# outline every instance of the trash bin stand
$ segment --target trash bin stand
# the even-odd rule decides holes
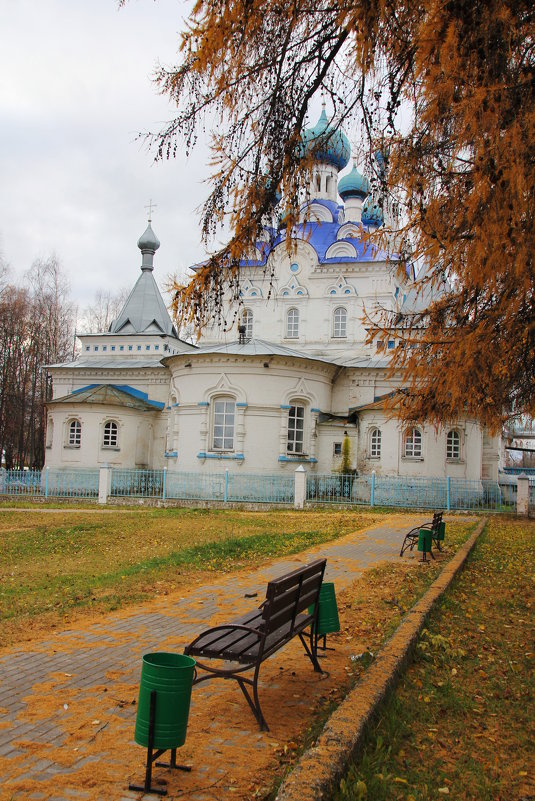
[[[169,749],[160,749],[153,751],[156,715],[156,708],[157,694],[156,690],[152,690],[150,694],[149,723],[147,754],[146,768],[144,785],[129,784],[129,790],[147,793],[153,793],[163,796],[167,794],[167,790],[159,787],[155,788],[151,786],[152,778],[152,763]],[[191,771],[191,766],[179,765],[176,762],[176,748],[172,748],[169,763],[156,762],[156,766],[187,771]]]

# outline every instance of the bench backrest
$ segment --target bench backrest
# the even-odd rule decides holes
[[[266,599],[262,607],[263,631],[268,634],[290,623],[290,632],[292,631],[296,617],[310,606],[315,607],[318,600],[326,564],[326,559],[320,559],[269,582],[266,593]]]
[[[431,526],[433,531],[439,530],[438,529],[438,528],[441,522],[442,522],[443,512],[435,512],[433,516],[432,526]]]

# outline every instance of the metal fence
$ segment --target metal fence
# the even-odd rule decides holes
[[[0,495],[5,495],[19,497],[27,497],[92,498],[98,497],[99,485],[99,469],[84,469],[66,470],[50,468],[43,470],[0,470]]]
[[[504,486],[490,481],[447,478],[406,477],[402,476],[393,477],[373,475],[361,477],[331,474],[322,475],[308,474],[307,479],[307,499],[308,503],[333,504],[360,504],[374,506],[419,508],[499,512],[516,512],[516,483]]]
[[[294,496],[294,475],[261,475],[225,472],[221,473],[180,472],[118,469],[113,469],[111,475],[111,487],[110,494],[115,497],[143,497],[182,500],[197,500],[227,502],[277,503],[293,504]]]
[[[448,478],[394,477],[374,475],[363,476],[334,474],[317,474],[308,472],[306,490],[306,504],[333,504],[498,512],[516,512],[517,490],[516,476],[500,474],[500,482]],[[217,473],[201,472],[189,473],[164,470],[141,470],[112,468],[109,472],[110,485],[106,493],[112,497],[187,500],[276,504],[293,504],[295,496],[295,478],[293,473],[287,474],[261,475],[227,471]],[[70,498],[97,498],[99,494],[99,469],[76,469],[70,470],[51,468],[40,471],[7,471],[0,468],[0,495],[13,497]],[[535,507],[535,475],[530,480],[530,505]]]
[[[130,497],[153,498],[162,498],[164,493],[165,477],[166,470],[153,470],[111,469],[111,484],[109,494],[113,497]]]

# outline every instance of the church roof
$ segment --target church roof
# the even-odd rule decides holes
[[[137,243],[142,255],[141,274],[129,295],[117,319],[112,322],[108,332],[115,334],[164,334],[178,339],[178,334],[172,322],[167,309],[153,275],[153,263],[155,252],[160,248],[160,243],[153,230],[149,219],[147,227]]]
[[[110,333],[133,334],[149,333],[164,334],[178,338],[176,329],[172,322],[151,270],[144,268],[126,301],[124,306],[116,320],[110,325]]]
[[[115,359],[114,357],[104,358],[92,358],[80,358],[73,361],[46,365],[47,368],[98,369],[110,369],[114,370],[121,369],[133,369],[146,368],[163,369],[160,359],[151,359],[153,360],[132,358],[126,359]]]
[[[298,224],[291,234],[293,240],[303,240],[315,250],[320,264],[354,263],[390,261],[397,260],[396,255],[389,255],[384,251],[359,237],[349,236],[338,239],[338,233],[344,223],[338,221],[339,212],[342,208],[333,202],[320,199],[315,199],[314,204],[324,206],[331,214],[334,222],[322,221],[310,221]],[[257,241],[257,249],[260,255],[260,259],[240,259],[240,266],[245,267],[265,266],[270,252],[286,240],[286,230],[281,230],[271,242]],[[348,253],[342,255],[340,252],[335,255],[328,254],[329,248],[337,242],[348,243],[351,247]]]
[[[394,390],[390,392],[374,398],[375,401],[349,408],[349,415],[353,414],[357,412],[373,410],[383,410],[386,401],[399,394],[399,390]]]
[[[359,356],[349,359],[341,359],[337,361],[341,366],[353,368],[371,369],[386,368],[390,366],[390,360],[386,358]]]
[[[69,395],[54,399],[47,403],[63,403],[67,404],[78,403],[108,405],[131,408],[140,411],[158,411],[164,408],[165,403],[149,400],[148,394],[127,385],[101,385],[89,385],[76,390]]]
[[[325,362],[333,364],[332,360],[316,356],[306,352],[298,351],[280,344],[270,342],[260,339],[250,339],[242,343],[237,340],[231,342],[200,347],[188,354],[174,354],[177,355],[186,355],[193,357],[205,354],[215,354],[219,353],[224,354],[258,356],[279,356]],[[165,365],[166,358],[162,361]]]
[[[446,283],[441,286],[434,285],[430,279],[433,269],[432,265],[425,265],[419,272],[413,284],[408,290],[403,300],[400,310],[402,314],[412,314],[422,312],[439,299],[450,289]]]

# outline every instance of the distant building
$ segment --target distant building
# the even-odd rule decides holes
[[[303,208],[303,219],[294,231],[268,229],[252,254],[241,263],[241,305],[238,323],[230,335],[214,325],[205,331],[198,348],[180,340],[153,277],[153,258],[160,245],[150,223],[138,243],[142,256],[141,274],[121,312],[108,331],[80,336],[82,352],[75,362],[49,366],[53,381],[53,400],[48,404],[47,466],[67,468],[103,465],[193,472],[228,470],[270,474],[304,465],[311,471],[323,473],[340,469],[344,434],[350,437],[352,466],[362,474],[451,477],[498,480],[499,438],[489,436],[474,419],[462,416],[440,430],[421,424],[405,427],[385,416],[384,399],[401,384],[386,377],[390,352],[398,345],[395,339],[378,336],[370,346],[365,344],[364,308],[372,310],[377,302],[388,308],[406,309],[417,301],[412,270],[400,278],[393,257],[364,244],[362,234],[383,224],[383,210],[355,165],[338,181],[338,174],[350,163],[350,143],[341,131],[329,136],[329,123],[324,109],[317,125],[302,136],[306,147],[323,140],[311,178],[309,199]],[[293,236],[298,249],[289,257],[285,237]]]

